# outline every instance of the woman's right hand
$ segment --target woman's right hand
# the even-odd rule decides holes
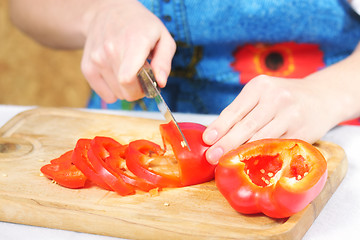
[[[176,50],[176,45],[174,40],[162,22],[152,13],[136,0],[109,0],[101,1],[90,8],[84,18],[87,27],[85,31],[86,40],[84,50],[81,66],[83,73],[90,85],[101,98],[108,103],[114,102],[118,99],[133,101],[145,96],[135,75],[147,59],[151,59],[151,64],[156,78],[160,87],[165,87],[171,68],[171,62]]]

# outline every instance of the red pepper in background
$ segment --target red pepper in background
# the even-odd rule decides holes
[[[321,191],[325,184],[327,177],[327,163],[323,156],[315,147],[310,144],[300,140],[272,139],[265,139],[245,144],[223,156],[220,160],[215,172],[215,180],[217,187],[233,208],[239,212],[244,214],[263,213],[268,216],[275,218],[281,218],[288,217],[304,209]]]

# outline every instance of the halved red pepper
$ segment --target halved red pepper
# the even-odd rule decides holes
[[[165,150],[170,143],[172,149],[173,155],[168,155],[165,153],[172,152],[162,150],[160,146],[152,142],[145,140],[138,140],[130,143],[128,149],[127,160],[126,162],[128,167],[134,174],[151,182],[161,187],[175,187],[186,186],[205,182],[214,179],[214,174],[215,166],[208,163],[205,157],[205,153],[209,146],[204,143],[202,139],[202,134],[206,127],[196,123],[178,123],[191,149],[190,151],[181,141],[181,137],[176,129],[176,126],[171,122],[169,123],[160,125],[160,130],[163,140]],[[151,164],[157,167],[163,163],[166,167],[160,171],[154,170]],[[167,170],[169,173],[163,173]]]
[[[71,160],[73,152],[73,150],[70,150],[59,157],[50,161],[50,164],[44,165],[40,170],[45,176],[53,180],[60,185],[65,187],[72,188],[79,188],[84,187],[87,179],[85,175],[73,164]]]
[[[179,165],[180,177],[180,181],[182,186],[194,185],[212,180],[214,177],[215,165],[210,164],[206,159],[205,154],[209,146],[203,142],[202,135],[206,127],[200,124],[187,122],[180,123],[178,124],[184,135],[190,147],[190,152],[188,149],[181,141],[181,136],[176,129],[175,124],[171,122],[169,123],[160,125],[160,130],[165,146],[168,142],[171,146],[172,150]]]
[[[320,151],[310,144],[300,140],[278,139],[265,139],[245,144],[223,156],[220,160],[215,172],[215,179],[217,187],[233,208],[239,212],[244,214],[263,213],[268,216],[275,218],[281,218],[288,217],[304,209],[321,191],[325,184],[327,177],[327,163]]]

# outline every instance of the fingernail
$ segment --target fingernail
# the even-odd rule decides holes
[[[206,131],[204,134],[204,135],[203,139],[205,143],[210,145],[214,143],[215,143],[216,140],[218,136],[218,132],[216,130],[212,129],[213,130]]]
[[[165,87],[166,83],[167,75],[165,72],[166,71],[160,70],[157,76],[157,79],[158,83],[161,87]]]
[[[223,153],[224,153],[222,148],[218,147],[214,149],[209,152],[209,151],[208,149],[207,155],[207,159],[210,164],[216,165],[221,157],[222,157]]]

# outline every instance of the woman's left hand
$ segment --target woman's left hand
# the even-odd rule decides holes
[[[264,138],[292,138],[301,139],[311,143],[319,139],[332,127],[338,123],[339,119],[337,110],[333,109],[333,101],[329,101],[331,96],[331,92],[330,88],[322,87],[314,81],[310,81],[306,79],[288,79],[261,75],[251,80],[243,89],[237,97],[204,132],[203,137],[204,142],[212,146],[208,150],[206,154],[208,162],[216,164],[221,156],[225,153],[239,146],[244,143]]]

